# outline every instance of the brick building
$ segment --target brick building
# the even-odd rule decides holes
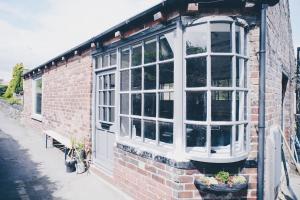
[[[109,181],[136,199],[232,199],[257,199],[257,170],[259,103],[259,56],[261,21],[261,7],[257,0],[245,1],[233,0],[196,2],[167,0],[123,22],[105,32],[29,71],[24,74],[24,101],[23,122],[42,131],[51,130],[68,137],[80,137],[92,142],[93,172]],[[296,71],[296,67],[292,42],[288,0],[281,0],[279,3],[267,9],[266,44],[266,97],[265,101],[266,137],[272,136],[273,128],[283,130],[288,140],[294,132],[294,99],[295,83],[293,78]],[[248,189],[235,194],[217,195],[197,190],[193,182],[197,177],[214,174],[222,169],[234,174],[242,174],[248,178]],[[276,194],[277,185],[273,186],[269,178],[275,175],[268,172],[265,183],[265,195],[267,199]],[[266,161],[271,160],[268,156],[272,149],[268,149],[265,155]]]

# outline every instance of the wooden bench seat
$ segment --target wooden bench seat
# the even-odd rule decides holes
[[[66,149],[71,149],[72,147],[71,140],[69,138],[62,135],[54,131],[48,130],[47,130],[43,131],[43,132],[45,136],[45,144],[47,149],[48,145],[48,139],[50,138],[54,139],[64,146],[65,155],[65,159],[66,159],[67,153],[68,150]]]

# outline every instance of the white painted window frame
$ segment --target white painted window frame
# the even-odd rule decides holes
[[[44,85],[42,76],[39,76],[39,77],[32,79],[32,109],[31,118],[36,120],[38,121],[42,121],[43,117],[43,98],[44,88],[43,84]],[[37,113],[36,112],[36,82],[38,81],[41,80],[42,82],[42,95],[41,110],[41,114]]]

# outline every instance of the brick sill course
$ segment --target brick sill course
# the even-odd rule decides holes
[[[157,155],[149,151],[140,150],[140,149],[128,145],[122,144],[117,142],[117,148],[123,151],[139,156],[143,158],[161,163],[162,163],[174,168],[181,169],[190,170],[197,169],[197,165],[198,165],[202,162],[195,161],[189,160],[191,161],[185,161],[179,162],[161,155]],[[243,163],[243,167],[246,168],[257,168],[257,161],[255,160],[244,160]],[[209,165],[211,163],[204,163]]]

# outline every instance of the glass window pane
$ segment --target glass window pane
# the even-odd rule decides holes
[[[231,87],[232,85],[232,57],[228,56],[212,56],[211,59],[211,78],[212,80],[211,85],[214,87]]]
[[[145,93],[144,96],[144,116],[152,117],[156,117],[156,94],[154,93]]]
[[[164,60],[173,58],[174,40],[174,33],[172,32],[165,34],[159,38],[159,58],[160,60]]]
[[[134,90],[141,90],[141,84],[142,86],[141,82],[142,70],[141,68],[136,68],[138,69],[132,69],[131,72],[131,89]]]
[[[211,129],[211,145],[212,147],[216,147],[227,146],[231,144],[232,128],[232,126],[212,126]]]
[[[243,68],[244,66],[244,72],[243,81],[244,79],[243,84],[244,84],[243,87],[247,88],[247,63],[245,60],[243,64],[244,64]]]
[[[244,141],[243,140],[244,144],[243,142],[244,150],[245,151],[246,151],[248,147],[247,148],[248,142],[248,124],[244,124],[244,139],[243,137]]]
[[[207,84],[207,76],[206,57],[198,57],[200,58],[195,58],[187,59],[186,64],[186,86],[189,87],[205,87]]]
[[[95,59],[96,69],[97,69],[101,68],[102,60],[101,61],[101,56],[97,56]]]
[[[236,49],[236,53],[239,53],[240,55],[242,47],[241,46],[241,27],[236,25],[235,28],[236,33],[235,34]]]
[[[134,118],[130,121],[132,121],[131,126],[131,130],[132,136],[142,137],[141,136],[141,121],[140,119],[136,119]]]
[[[144,49],[144,63],[148,63],[155,62],[156,60],[156,42],[155,40],[150,42],[145,42]]]
[[[120,94],[120,113],[123,114],[129,114],[129,94]]]
[[[103,111],[101,107],[98,107],[98,111],[99,113],[98,114],[100,115],[98,116],[100,121],[103,121]]]
[[[103,121],[108,121],[107,110],[107,108],[105,107],[102,108],[103,114]]]
[[[103,68],[108,66],[109,64],[109,55],[103,55],[102,58],[102,66]]]
[[[239,87],[244,87],[244,77],[242,73],[243,73],[244,61],[244,59],[238,58],[237,57],[236,64],[236,86]]]
[[[108,75],[104,75],[106,76],[103,76],[104,80],[104,89],[108,89],[109,83],[109,79]]]
[[[127,71],[121,71],[120,74],[120,78],[121,80],[120,79],[121,85],[121,91],[128,91],[129,89],[129,70],[125,70]]]
[[[187,120],[206,121],[207,117],[207,99],[206,92],[186,92],[186,116]]]
[[[132,50],[132,61],[131,66],[137,66],[142,64],[142,46],[135,46],[137,47],[133,47]]]
[[[115,115],[114,110],[114,108],[109,108],[109,122],[114,122]]]
[[[110,91],[109,94],[109,105],[113,106],[115,103],[115,92],[114,91]]]
[[[156,125],[155,121],[149,120],[144,120],[144,137],[148,139],[155,140],[156,140]]]
[[[110,89],[114,89],[115,87],[115,74],[110,74],[109,76],[110,82],[109,80],[110,83],[110,87],[109,85]]]
[[[174,101],[173,92],[165,92],[163,93],[159,93],[159,117],[162,118],[167,118],[172,119],[173,117],[173,113]]]
[[[98,90],[102,90],[103,89],[102,87],[103,83],[102,85],[103,81],[102,78],[103,80],[102,76],[99,76],[98,81]]]
[[[141,116],[141,102],[142,98],[141,94],[132,94],[131,101],[131,114],[133,115],[137,115]]]
[[[186,30],[185,36],[186,38],[186,54],[189,55],[194,54],[203,53],[207,52],[207,39],[208,41],[207,32],[207,24],[203,24],[201,25],[200,25],[189,27]]]
[[[232,92],[230,91],[212,91],[212,95],[211,100],[212,98],[211,107],[211,117],[213,121],[231,121],[232,119]]]
[[[156,89],[156,66],[154,65],[152,66],[150,66],[144,67],[144,90],[155,89]]]
[[[107,105],[107,92],[105,90],[103,93],[103,105]]]
[[[207,137],[206,139],[207,134],[207,130],[206,126],[196,125],[187,124],[186,127],[186,143],[187,147],[205,147],[206,145]]]
[[[244,92],[244,120],[247,120],[247,114],[248,116],[247,107],[248,109],[247,104],[247,100],[248,102],[247,96],[247,92]]]
[[[103,105],[103,94],[102,93],[104,92],[99,92],[98,94],[98,98],[99,102],[98,103],[99,105]]]
[[[212,52],[231,52],[231,25],[227,23],[214,23],[212,24],[211,25],[211,48]]]
[[[160,64],[159,67],[159,88],[162,89],[173,89],[174,81],[174,66],[173,62],[171,62],[169,63]]]
[[[42,110],[42,93],[37,93],[36,96],[36,111],[35,109],[36,114],[41,114]]]
[[[159,141],[165,143],[172,144],[173,142],[173,123],[163,122],[159,122]]]
[[[241,98],[240,100],[240,94],[241,94],[243,93],[236,92],[236,114],[235,112],[236,116],[236,121],[242,120],[240,118],[240,109],[239,111],[241,100],[240,102]]]
[[[120,117],[120,136],[129,136],[129,118],[127,117]]]
[[[117,56],[116,53],[111,53],[110,56],[110,66],[115,65],[116,65]]]
[[[128,68],[129,66],[129,49],[121,51],[121,68]]]

